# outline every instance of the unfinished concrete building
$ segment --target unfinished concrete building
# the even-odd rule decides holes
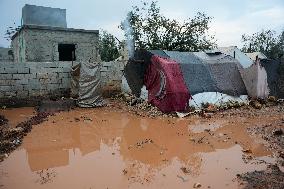
[[[95,62],[99,60],[98,42],[99,38],[99,30],[90,30],[67,28],[66,15],[66,10],[64,9],[46,7],[31,5],[25,5],[22,10],[22,16],[23,24],[21,28],[12,38],[12,45],[14,56],[14,62],[44,62],[67,61],[84,61]]]

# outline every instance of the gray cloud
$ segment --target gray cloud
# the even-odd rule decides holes
[[[214,17],[212,22],[210,32],[215,33],[218,40],[219,45],[223,46],[230,45],[240,45],[240,38],[242,33],[253,33],[261,29],[273,29],[280,31],[284,26],[284,0],[238,0],[233,1],[223,0],[214,1],[210,0],[180,0],[176,1],[159,1],[158,3],[163,14],[171,18],[175,18],[181,21],[189,17],[193,17],[198,10],[206,13],[210,16]],[[140,3],[136,0],[95,0],[86,0],[82,1],[72,0],[62,0],[58,1],[50,0],[0,0],[0,43],[4,46],[8,46],[9,44],[4,37],[5,30],[8,26],[12,26],[14,22],[20,25],[21,15],[21,10],[25,3],[67,9],[67,23],[68,27],[88,29],[105,29],[120,38],[123,38],[123,33],[118,27],[121,21],[125,19],[127,13],[135,3]]]

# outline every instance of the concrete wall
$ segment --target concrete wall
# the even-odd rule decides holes
[[[58,44],[76,44],[75,57],[76,55],[76,61],[86,61],[95,62],[99,61],[98,47],[99,33],[97,32],[89,32],[82,30],[68,29],[64,30],[45,28],[38,28],[25,28],[21,29],[19,33],[14,37],[12,41],[12,45],[14,52],[14,62],[53,62],[59,60]]]
[[[4,48],[0,47],[0,62],[13,62],[13,54],[10,53],[14,53],[13,52],[11,48]]]
[[[54,62],[50,63],[44,62],[13,63],[12,63],[7,62],[5,63],[0,63],[0,99],[7,99],[12,98],[23,99],[37,97],[44,97],[61,96],[69,92],[71,82],[71,78],[70,74],[71,70],[71,64],[68,62]],[[120,91],[121,85],[121,80],[125,63],[126,62],[121,61],[113,62],[101,62],[101,82],[104,93],[110,94],[114,92]]]
[[[127,62],[125,61],[113,61],[109,62],[102,62],[101,65],[101,82],[104,96],[110,96],[114,93],[116,93],[121,92],[122,76],[123,76],[124,68]]]
[[[67,63],[58,62],[52,63],[38,63],[40,62],[32,63],[25,63],[17,64],[7,62],[9,63],[0,63],[0,98],[19,98],[19,99],[35,97],[43,97],[50,96],[61,95],[67,91],[70,87],[70,76],[71,64]]]
[[[56,8],[47,7],[31,5],[26,4],[22,9],[22,13],[23,25],[31,25],[44,26],[61,27],[65,28],[67,27],[66,16],[66,9],[62,9]]]

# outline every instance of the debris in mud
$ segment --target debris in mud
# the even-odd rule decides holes
[[[269,143],[265,144],[271,149],[273,149],[276,151],[276,155],[279,157],[278,162],[280,165],[284,165],[284,161],[282,157],[281,159],[281,152],[282,152],[284,148],[284,144],[283,129],[282,131],[283,124],[281,119],[276,121],[272,124],[273,123],[266,125],[257,125],[253,127],[249,127],[248,130],[248,132],[254,135],[262,137],[262,138]]]
[[[8,120],[2,115],[0,115],[0,126],[4,125],[8,123]]]
[[[189,179],[181,176],[179,175],[176,176],[179,178],[184,182],[187,182]]]
[[[252,150],[250,149],[245,149],[243,150],[242,151],[242,152],[247,153],[252,153]]]
[[[125,169],[122,170],[124,171],[122,171],[124,175],[125,175],[129,172]]]
[[[79,117],[85,121],[83,122],[92,122],[93,120],[91,118],[84,116]],[[80,122],[80,119],[79,120]]]
[[[48,169],[44,170],[38,171],[36,173],[40,178],[35,182],[37,182],[41,184],[45,184],[51,182],[52,182],[52,180],[56,177],[57,173],[53,170]]]
[[[278,129],[274,131],[273,130],[273,135],[278,136],[284,135],[283,134],[283,132],[281,128]]]
[[[151,105],[151,104],[144,100],[133,95],[124,93],[122,93],[112,98],[121,102],[124,102],[129,110],[129,112],[132,112],[140,116],[147,116],[153,118],[161,116],[166,117],[176,117],[176,114],[174,113],[170,114],[166,114],[162,112],[156,107]]]
[[[202,185],[199,183],[194,183],[193,188],[200,188]]]
[[[146,140],[142,140],[136,143],[135,146],[137,148],[143,148],[145,144],[149,144],[153,143],[153,140],[151,139],[144,139]],[[129,148],[129,149],[134,146],[130,145]]]
[[[261,109],[262,108],[262,104],[257,101],[258,100],[252,100],[254,101],[250,101],[250,105],[255,108],[257,109]]]
[[[182,173],[189,174],[190,172],[190,170],[189,169],[185,167],[181,167],[180,169],[184,172]]]
[[[270,188],[271,189],[283,189],[284,187],[284,174],[279,168],[277,165],[269,165],[266,170],[262,171],[255,171],[242,174],[241,175],[239,174],[236,176],[240,179],[239,181],[243,186],[244,184],[244,188],[247,189],[253,188],[264,189]]]
[[[7,126],[2,126],[0,129],[0,154],[5,154],[9,153],[18,147],[22,142],[23,137],[29,132],[31,131],[32,127],[32,125],[36,125],[41,123],[45,121],[48,116],[52,115],[53,114],[43,112],[39,112],[39,113],[28,120],[20,123],[14,128],[10,128]],[[0,161],[3,161],[3,156],[1,156]]]

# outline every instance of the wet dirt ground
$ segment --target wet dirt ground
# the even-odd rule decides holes
[[[84,109],[76,108],[68,112],[61,112],[49,117],[47,121],[33,127],[32,131],[25,136],[22,145],[8,156],[0,165],[0,188],[15,189],[30,189],[39,188],[98,189],[155,188],[243,188],[247,186],[245,181],[240,182],[238,175],[256,171],[257,172],[265,171],[269,165],[278,164],[280,171],[284,170],[278,162],[279,158],[277,154],[281,148],[271,148],[267,140],[258,135],[247,131],[251,128],[274,124],[283,129],[284,112],[282,107],[265,108],[261,110],[242,109],[216,113],[212,117],[207,119],[197,116],[192,116],[184,118],[168,118],[164,117],[150,118],[135,115],[113,105],[106,107],[94,109]],[[4,114],[10,122],[15,123],[32,114],[33,110],[29,108],[25,110],[21,109],[0,110],[0,114]]]

